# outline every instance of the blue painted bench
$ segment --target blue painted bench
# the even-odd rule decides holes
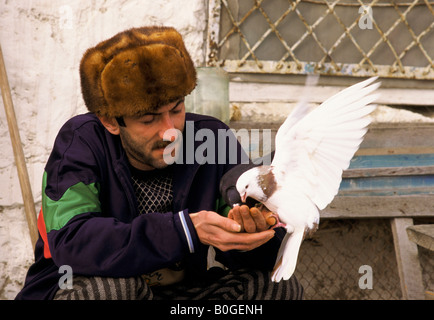
[[[346,215],[362,217],[391,217],[392,228],[403,297],[407,299],[421,299],[433,297],[433,292],[424,292],[421,269],[416,245],[420,245],[430,249],[434,249],[434,225],[413,225],[413,217],[434,217],[434,134],[432,125],[420,124],[402,124],[393,126],[379,127],[373,126],[361,147],[352,160],[349,169],[345,171],[338,195],[330,206],[324,210],[324,216],[337,216]],[[388,130],[389,139],[381,141],[376,134],[380,132],[384,135]],[[390,145],[390,140],[395,140],[394,145]]]
[[[324,217],[340,217],[348,215],[352,217],[388,217],[392,218],[405,217],[434,217],[434,125],[428,124],[400,124],[382,124],[372,125],[359,150],[351,162],[349,169],[344,172],[339,194],[328,208],[323,213]]]

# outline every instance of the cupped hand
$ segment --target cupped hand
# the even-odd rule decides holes
[[[202,244],[211,245],[223,251],[234,250],[232,249],[248,251],[256,248],[262,245],[274,237],[274,230],[263,230],[258,232],[250,233],[241,232],[243,231],[242,225],[233,219],[221,216],[215,212],[209,211],[199,211],[201,212],[190,214],[190,217],[195,227],[198,236]]]
[[[261,232],[267,230],[277,222],[273,215],[265,206],[255,207],[250,208],[246,205],[242,205],[240,206],[236,206],[230,210],[227,217],[237,222],[241,227],[241,232],[244,231],[250,233]]]

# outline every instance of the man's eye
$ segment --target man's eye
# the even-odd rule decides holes
[[[183,109],[183,104],[184,100],[180,100],[177,104],[171,111],[176,114],[177,113],[181,112]]]
[[[154,116],[145,116],[147,117],[143,117],[141,120],[142,123],[147,124],[152,123],[154,119]]]

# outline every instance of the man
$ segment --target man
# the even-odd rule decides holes
[[[39,239],[35,249],[35,262],[29,270],[23,290],[18,294],[17,299],[153,299],[176,298],[300,298],[302,290],[295,278],[277,284],[270,282],[269,271],[272,267],[282,238],[282,232],[270,229],[263,214],[257,208],[236,207],[229,212],[232,219],[223,216],[229,209],[220,196],[219,183],[224,174],[237,164],[229,161],[230,153],[236,152],[239,163],[243,151],[239,144],[225,143],[226,162],[186,160],[206,142],[189,137],[187,129],[191,129],[194,135],[202,129],[210,130],[217,138],[219,130],[228,130],[227,126],[214,118],[186,113],[183,100],[196,86],[196,75],[193,63],[178,32],[170,27],[145,27],[124,31],[85,52],[80,65],[80,72],[83,98],[90,113],[72,118],[61,128],[46,166],[43,181],[42,209],[38,218]],[[220,143],[203,152],[219,153]],[[71,270],[65,279],[64,270]],[[169,166],[168,158],[174,160]]]

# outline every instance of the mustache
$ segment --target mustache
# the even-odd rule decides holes
[[[153,145],[152,150],[163,148],[165,148],[173,142],[170,141],[158,141]]]

